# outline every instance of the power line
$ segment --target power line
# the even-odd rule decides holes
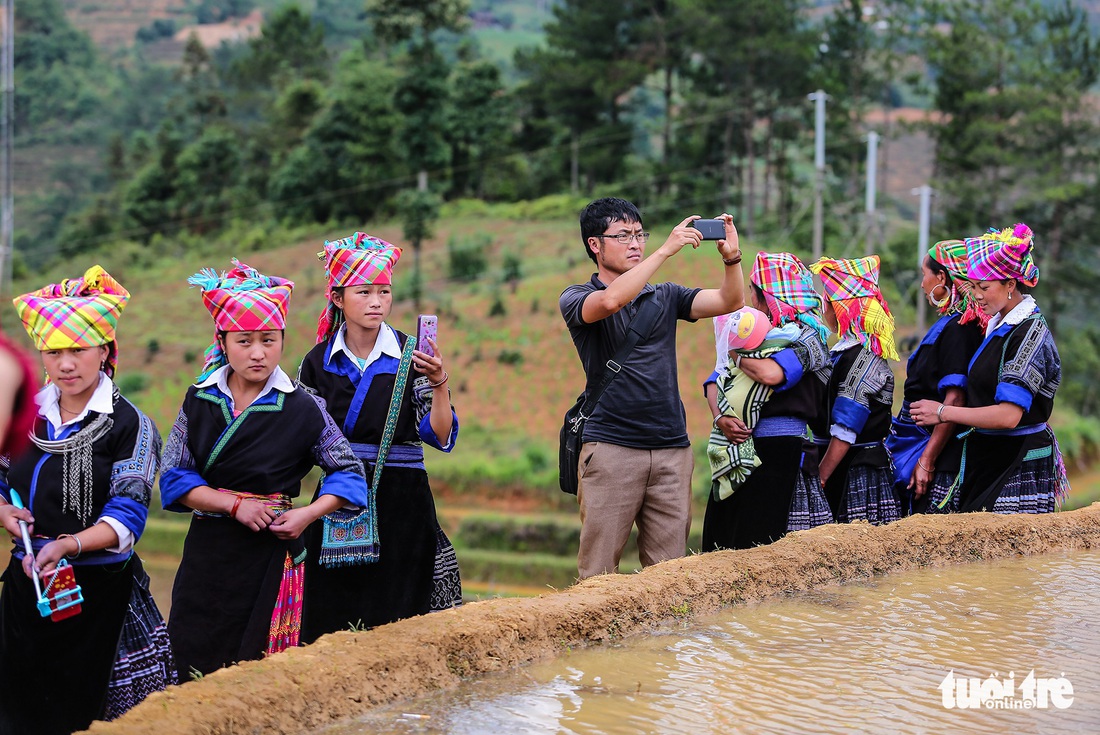
[[[154,226],[140,226],[123,229],[102,236],[74,239],[62,244],[36,248],[39,254],[60,255],[85,247],[126,238],[146,236],[157,232],[178,230],[199,222],[223,222],[232,218],[298,204],[323,201],[413,184],[416,178],[415,172],[405,175],[294,197],[267,201],[244,207],[231,207],[206,214],[172,218]],[[488,158],[459,167],[445,167],[429,172],[432,179],[450,172],[465,172],[484,170],[507,161],[565,153],[573,143],[565,141],[529,151],[518,151]],[[638,133],[635,129],[629,128],[621,131],[586,136],[581,139],[581,149],[629,140]],[[735,113],[732,109],[698,114],[676,120],[673,127],[677,130],[703,125]],[[632,180],[620,181],[620,185],[628,186],[646,182],[655,182],[662,176],[670,177],[701,172],[698,166]]]

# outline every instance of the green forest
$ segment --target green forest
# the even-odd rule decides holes
[[[935,142],[931,184],[937,193],[931,240],[964,236],[1023,220],[1034,227],[1043,276],[1037,293],[1062,345],[1065,401],[1085,416],[1100,409],[1094,380],[1100,361],[1100,328],[1085,316],[1097,308],[1095,233],[1100,232],[1100,115],[1097,94],[1100,54],[1093,7],[1081,2],[1026,0],[843,0],[839,2],[684,0],[494,2],[490,0],[317,0],[306,4],[221,0],[195,0],[136,31],[132,44],[108,53],[73,25],[61,0],[19,4],[16,22],[16,91],[17,205],[14,265],[17,279],[64,261],[119,247],[158,251],[167,240],[186,243],[237,233],[265,239],[313,222],[345,229],[379,221],[398,221],[414,248],[433,234],[443,207],[471,200],[503,205],[568,194],[584,197],[613,193],[636,200],[651,221],[678,219],[684,211],[734,211],[743,235],[774,248],[804,248],[811,235],[813,112],[806,94],[820,88],[828,94],[825,242],[830,255],[862,253],[866,134],[898,108],[924,110],[920,120],[894,123],[895,129],[918,128]],[[916,199],[895,196],[881,203],[878,250],[898,300],[913,303]],[[224,22],[259,9],[263,31],[246,41],[207,48],[192,35],[178,60],[160,60],[150,49],[188,24]]]

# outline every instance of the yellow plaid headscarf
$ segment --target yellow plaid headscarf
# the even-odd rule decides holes
[[[117,322],[130,297],[130,293],[99,265],[90,267],[81,278],[66,279],[15,298],[13,302],[24,327],[39,351],[115,344]],[[108,363],[103,370],[113,377],[117,361],[117,348],[111,350]]]

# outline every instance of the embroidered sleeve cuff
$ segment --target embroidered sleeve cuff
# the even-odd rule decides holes
[[[193,470],[180,468],[173,468],[162,472],[159,485],[163,510],[175,512],[191,512],[190,508],[179,502],[180,498],[197,487],[207,486],[208,484],[203,477]]]
[[[802,378],[805,371],[801,361],[798,357],[794,348],[786,348],[774,354],[771,359],[774,359],[784,372],[784,381],[773,388],[777,391],[784,391],[789,389],[796,385]]]
[[[318,495],[332,495],[342,498],[348,504],[360,507],[365,507],[369,504],[367,483],[361,475],[350,471],[339,471],[325,476]]]
[[[435,433],[430,421],[430,413],[426,414],[419,424],[418,431],[419,435],[422,441],[430,446],[442,451],[448,453],[453,449],[456,441],[459,429],[459,422],[456,414],[452,408],[452,424],[451,431],[446,444],[441,443]]]
[[[832,417],[834,425],[840,425],[847,428],[857,434],[862,431],[871,413],[868,408],[849,398],[841,396],[837,398],[833,408]]]
[[[1032,404],[1033,396],[1030,391],[1023,387],[1016,384],[1003,382],[998,384],[995,394],[995,399],[998,403],[1005,402],[1020,406],[1025,412],[1029,410]]]
[[[947,389],[954,388],[966,389],[967,385],[967,376],[964,374],[950,374],[941,379],[937,387],[941,395],[945,394]]]

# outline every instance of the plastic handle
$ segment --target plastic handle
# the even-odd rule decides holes
[[[35,557],[30,537],[28,525],[25,521],[21,520],[18,523],[22,533],[22,537],[25,553],[33,560]],[[12,505],[18,509],[26,509],[18,492],[14,488],[10,490]],[[34,586],[39,600],[43,598],[40,581],[37,572],[32,569]]]

